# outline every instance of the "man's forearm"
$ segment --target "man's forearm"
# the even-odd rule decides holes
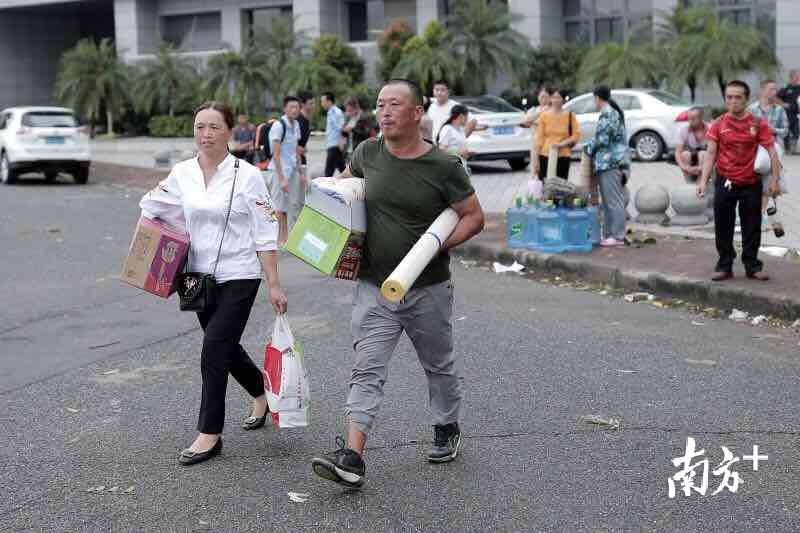
[[[484,216],[482,210],[477,213],[472,213],[460,218],[453,232],[442,246],[443,250],[449,250],[467,241],[482,231],[484,227]]]

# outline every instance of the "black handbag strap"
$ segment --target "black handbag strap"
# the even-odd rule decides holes
[[[239,159],[235,157],[234,170],[234,175],[228,206],[225,223],[223,230],[213,271],[211,276],[215,276],[221,252],[222,245],[228,224],[232,206],[232,202],[239,169]]]

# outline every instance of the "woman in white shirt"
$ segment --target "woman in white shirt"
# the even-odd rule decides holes
[[[469,157],[470,153],[467,147],[467,138],[472,131],[465,132],[465,127],[468,117],[468,109],[462,105],[458,104],[452,107],[449,117],[439,131],[436,140],[438,147],[442,150],[465,159]]]
[[[212,310],[197,313],[204,335],[201,357],[202,395],[198,424],[199,435],[191,446],[180,453],[179,463],[185,465],[199,463],[219,454],[221,450],[228,374],[232,375],[254,399],[251,414],[242,424],[246,430],[263,426],[268,413],[262,373],[239,343],[258,291],[263,270],[269,283],[269,301],[278,314],[286,311],[287,299],[280,285],[277,268],[277,248],[278,224],[266,186],[257,168],[229,154],[227,148],[234,122],[232,109],[218,102],[206,102],[195,111],[194,129],[199,156],[177,164],[166,179],[144,196],[140,203],[143,217],[164,219],[168,223],[185,227],[190,237],[190,249],[187,270],[192,272],[215,273],[217,284],[216,305]],[[225,222],[230,201],[230,214],[226,229]]]

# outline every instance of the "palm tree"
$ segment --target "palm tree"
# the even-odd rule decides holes
[[[756,28],[737,25],[726,19],[716,17],[706,27],[703,33],[692,38],[692,42],[697,46],[702,46],[704,59],[703,66],[699,73],[701,80],[708,82],[716,81],[724,98],[726,82],[745,70],[757,71],[767,75],[773,74],[778,66],[778,62],[766,38]]]
[[[331,91],[338,95],[348,91],[351,84],[347,75],[328,65],[309,57],[305,57],[299,60],[294,60],[286,70],[284,81],[286,93],[297,93],[304,90],[308,90],[315,94],[320,94],[325,91]]]
[[[288,93],[291,85],[289,81],[291,77],[290,70],[297,66],[298,59],[306,57],[308,50],[307,44],[309,40],[305,31],[294,32],[293,18],[288,17],[277,17],[272,20],[269,28],[257,27],[252,36],[253,45],[260,51],[260,59],[267,74],[267,88],[272,95],[279,97]]]
[[[208,62],[208,77],[203,89],[208,97],[230,103],[237,112],[249,113],[254,110],[259,108],[270,81],[265,65],[263,52],[256,46],[254,42],[250,41],[244,47],[240,53],[229,51],[213,56]]]
[[[458,0],[454,6],[453,15],[448,19],[449,27],[454,36],[454,49],[463,55],[464,72],[471,73],[465,81],[468,89],[482,94],[486,92],[488,79],[495,77],[499,72],[512,72],[518,67],[522,67],[530,46],[525,36],[511,28],[512,15],[507,8],[499,3],[482,0]]]
[[[453,53],[453,36],[440,24],[434,21],[427,26],[422,36],[414,36],[403,46],[401,58],[391,73],[393,77],[416,80],[425,94],[429,94],[433,87],[434,82],[441,79],[447,79],[452,85],[456,85],[462,74],[462,66],[459,61],[459,57]]]
[[[660,65],[657,53],[652,43],[637,43],[634,36],[637,32],[632,30],[622,43],[612,42],[599,44],[591,48],[581,63],[578,74],[578,84],[583,88],[588,88],[597,83],[603,83],[613,87],[631,88],[635,85],[641,85],[657,86],[663,74],[663,69]]]
[[[137,110],[150,115],[155,112],[166,112],[173,117],[183,85],[194,81],[197,73],[195,66],[189,61],[177,55],[174,45],[165,42],[159,44],[155,59],[144,64],[139,72],[135,85],[135,98]]]
[[[704,48],[698,44],[696,37],[704,32],[705,28],[716,16],[715,12],[706,6],[695,7],[686,9],[679,6],[671,11],[661,11],[656,32],[658,41],[669,58],[672,68],[669,77],[670,84],[674,90],[680,90],[681,85],[685,84],[689,89],[692,102],[696,100],[696,91],[699,81],[699,76],[705,60]]]
[[[105,108],[107,124],[107,134],[113,135],[114,114],[122,110],[129,98],[128,90],[130,77],[129,68],[118,59],[113,41],[104,37],[98,45],[91,37],[79,41],[75,47],[65,52],[62,56],[59,73],[57,77],[55,95],[58,101],[74,109],[81,115],[89,119],[93,130],[95,121],[99,119],[101,109]]]

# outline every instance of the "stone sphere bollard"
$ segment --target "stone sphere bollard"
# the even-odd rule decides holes
[[[671,205],[676,214],[673,216],[671,221],[672,225],[687,226],[693,226],[704,225],[708,223],[708,218],[705,213],[707,206],[707,199],[697,196],[697,187],[690,185],[682,185],[674,188],[671,193]]]
[[[171,163],[171,150],[160,150],[154,154],[155,167],[169,167]]]
[[[670,196],[668,190],[661,185],[655,184],[650,184],[639,188],[635,196],[634,204],[639,214],[636,219],[636,223],[649,224],[663,224],[670,220],[666,213],[670,203]]]

